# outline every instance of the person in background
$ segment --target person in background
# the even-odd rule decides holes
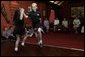
[[[75,31],[75,33],[78,33],[78,29],[81,23],[79,19],[76,17],[73,21],[73,27]]]
[[[56,30],[57,29],[59,28],[59,19],[57,17],[54,21],[54,33]]]
[[[68,28],[68,22],[65,17],[64,20],[62,22],[63,29],[65,32]]]
[[[46,30],[47,33],[49,30],[49,20],[48,22],[47,17],[44,21],[44,26]]]
[[[8,33],[7,35],[8,29],[6,26],[2,32],[2,36],[7,39],[8,39]]]
[[[6,38],[12,40],[10,39],[15,39],[15,36],[13,34],[13,30],[14,30],[12,26],[8,27],[10,28],[5,27],[5,29],[2,33],[2,36]]]

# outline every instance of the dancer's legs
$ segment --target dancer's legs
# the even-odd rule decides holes
[[[15,51],[18,51],[18,47],[20,40],[20,36],[18,35],[16,36],[17,38],[15,45]]]
[[[38,30],[38,38],[37,36],[38,40],[38,44],[40,45],[41,48],[42,46],[42,32],[39,32]]]
[[[25,41],[29,35],[28,35],[24,36],[24,37],[22,41],[21,45],[24,46]]]

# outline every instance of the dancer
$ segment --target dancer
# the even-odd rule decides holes
[[[24,35],[25,31],[24,25],[24,21],[23,17],[25,16],[26,18],[29,17],[25,15],[24,10],[25,9],[19,7],[19,9],[18,7],[16,11],[15,12],[13,21],[14,23],[15,28],[14,29],[14,34],[17,38],[15,45],[15,51],[18,51],[18,46],[20,41],[20,37],[22,37]]]
[[[28,11],[28,15],[32,21],[32,25],[34,32],[34,33],[37,39],[38,38],[39,39],[38,44],[41,45],[42,43],[41,39],[42,41],[41,31],[43,30],[39,28],[41,25],[41,17],[39,11],[37,11],[37,4],[36,3],[32,3],[31,7],[31,11]],[[22,44],[26,43],[24,41],[27,39],[25,38],[24,37]]]

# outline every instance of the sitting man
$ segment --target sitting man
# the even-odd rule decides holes
[[[63,21],[62,20],[63,31],[67,31],[68,27],[68,22],[65,17]]]
[[[58,31],[59,27],[59,19],[57,17],[54,21],[54,33],[57,28]]]
[[[78,33],[78,29],[81,23],[79,19],[77,17],[73,20],[73,24],[74,26],[73,27],[75,31],[75,33]]]

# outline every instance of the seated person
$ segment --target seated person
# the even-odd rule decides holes
[[[57,17],[54,21],[54,33],[57,27],[58,30],[59,26],[59,19]]]
[[[8,39],[8,35],[7,34],[8,28],[6,26],[2,32],[2,36]]]
[[[8,29],[7,26],[3,32],[2,31],[2,36],[8,39],[8,38],[11,39],[15,39],[15,36],[13,34],[13,27],[11,25]]]
[[[47,17],[44,21],[44,26],[46,30],[47,33],[49,30],[49,20],[48,22]]]
[[[68,22],[65,17],[64,20],[62,22],[63,29],[65,32],[68,28]]]
[[[75,31],[75,33],[78,33],[78,29],[81,23],[79,19],[76,17],[73,21],[73,27]]]

